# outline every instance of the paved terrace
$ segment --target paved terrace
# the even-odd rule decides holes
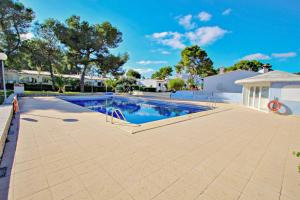
[[[105,122],[103,115],[93,112],[89,112],[74,105],[55,98],[24,98],[21,104],[21,109],[19,132],[16,119],[7,144],[4,157],[1,166],[8,166],[8,176],[0,179],[0,199],[43,200],[53,199],[104,200],[176,200],[222,200],[229,199],[252,200],[256,199],[269,200],[300,200],[300,175],[297,171],[298,159],[292,155],[293,151],[300,150],[300,118],[281,116],[263,113],[236,106],[226,111],[167,126],[134,134],[130,134]]]

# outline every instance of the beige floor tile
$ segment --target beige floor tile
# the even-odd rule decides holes
[[[76,174],[80,174],[78,175],[92,171],[98,170],[100,167],[100,166],[96,161],[92,160],[86,160],[88,161],[84,161],[80,163],[73,165],[72,164],[72,168]]]
[[[81,191],[84,190],[84,186],[81,183],[77,178],[74,178],[59,184],[52,187],[50,187],[51,192],[54,200],[59,200],[64,199]]]
[[[46,189],[41,191],[40,191],[34,194],[27,197],[20,199],[23,200],[52,200],[52,195],[50,191],[51,190]]]
[[[52,172],[46,175],[47,177],[48,183],[50,187],[51,187],[58,184],[69,180],[76,177],[76,175],[72,169],[70,168],[66,168],[58,171]]]
[[[155,182],[152,182],[149,178],[145,178],[132,185],[127,187],[126,189],[134,199],[144,199],[146,200],[151,199],[159,194],[163,189],[158,186]]]
[[[33,168],[33,169],[18,173],[14,175],[14,187],[13,185],[14,191],[14,197],[16,198],[20,198],[28,196],[47,188],[48,186],[47,180],[44,173],[42,168]]]
[[[107,179],[98,180],[95,184],[88,186],[87,189],[89,193],[92,197],[94,199],[110,199],[112,198],[122,191],[123,189],[116,181],[111,178],[107,178]]]
[[[92,200],[92,198],[89,193],[85,190],[81,190],[83,191],[79,191],[79,192],[72,195],[64,199],[65,200]]]
[[[111,200],[135,200],[127,193],[129,192],[123,191],[121,191],[121,192],[112,198]]]
[[[4,196],[9,196],[9,199],[19,198],[47,199],[50,190],[53,199],[126,199],[142,200],[146,199],[165,200],[183,199],[188,200],[236,199],[241,191],[240,200],[251,199],[279,199],[279,192],[281,187],[281,200],[300,200],[299,176],[296,167],[300,161],[291,154],[300,146],[300,118],[267,114],[232,105],[220,104],[222,108],[231,108],[225,111],[162,127],[134,134],[130,134],[118,128],[124,128],[106,123],[103,115],[84,109],[56,98],[49,97],[45,98],[22,98],[20,126],[15,156],[8,153],[4,154],[6,158],[14,157],[12,178],[9,191],[6,186],[0,186],[0,200]],[[35,118],[38,122],[25,121],[21,118]],[[66,122],[61,119],[77,119],[77,122]],[[8,150],[14,149],[11,142]]]

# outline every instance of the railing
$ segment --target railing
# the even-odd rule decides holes
[[[212,97],[208,97],[207,106],[211,108],[212,109],[216,108],[216,103],[217,105],[216,99],[215,99]]]
[[[118,119],[122,120],[127,121],[125,117],[120,109],[113,109],[111,115],[111,123],[113,123],[114,113],[115,113]]]

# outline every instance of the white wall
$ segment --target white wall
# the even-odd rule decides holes
[[[213,76],[205,77],[204,80],[204,92],[226,93],[241,93],[242,91],[242,85],[239,85],[235,84],[235,81],[238,80],[258,75],[261,73],[256,72],[240,70],[236,70],[238,71],[227,72],[229,73],[215,75]]]
[[[138,84],[146,87],[151,87],[156,88],[156,91],[166,91],[166,88],[164,84],[166,84],[166,81],[161,81],[153,79],[142,79],[138,81]]]
[[[171,99],[177,99],[186,100],[199,101],[206,102],[211,101],[228,103],[241,104],[242,102],[242,93],[206,93],[201,91],[197,91],[181,90],[183,91],[178,91],[175,93],[171,93]]]

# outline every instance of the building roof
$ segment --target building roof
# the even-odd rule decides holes
[[[254,76],[256,74],[260,74],[260,72],[256,72],[249,70],[245,70],[239,69],[237,70],[229,71],[222,73],[220,73],[213,75],[205,77],[204,79],[215,77],[222,76],[227,76],[227,75],[231,76],[233,74],[243,73],[246,74],[244,73],[250,74]]]
[[[42,71],[38,72],[40,71],[30,70],[22,70],[18,72],[19,71],[14,70],[10,70],[10,71],[15,72],[20,74],[35,75],[39,75],[50,76],[50,73],[46,71]],[[80,79],[80,75],[76,74],[70,74],[72,75],[66,74],[61,74],[61,76],[65,78],[69,78]],[[94,77],[89,76],[85,76],[86,79],[93,80],[105,80],[105,78],[98,77],[94,76]],[[56,74],[54,75],[59,75],[57,74]]]
[[[236,84],[256,83],[263,82],[300,82],[300,75],[293,74],[286,72],[276,70],[274,71],[268,72],[263,74],[248,78],[235,81]]]

